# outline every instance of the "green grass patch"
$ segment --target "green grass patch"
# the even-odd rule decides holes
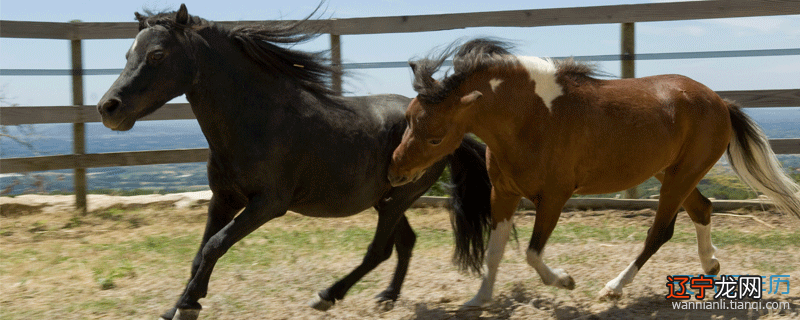
[[[612,241],[643,242],[647,234],[647,228],[622,226],[611,226],[607,225],[599,226],[576,223],[564,223],[557,225],[547,243],[585,243],[589,241],[612,242]],[[719,247],[739,245],[758,249],[783,250],[790,248],[799,248],[800,231],[781,231],[773,230],[756,233],[749,233],[736,230],[725,229],[712,231],[712,242]],[[677,226],[669,242],[696,244],[696,234],[693,228]],[[532,232],[532,227],[517,227],[521,239],[529,239]]]
[[[757,233],[747,233],[735,230],[719,230],[717,231],[712,231],[712,240],[714,244],[719,246],[742,245],[761,249],[784,250],[791,248],[800,248],[800,244],[797,239],[800,239],[800,231],[786,232],[773,230]]]

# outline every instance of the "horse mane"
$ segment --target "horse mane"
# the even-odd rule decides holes
[[[418,94],[418,98],[424,102],[430,104],[440,103],[468,77],[475,72],[486,69],[490,66],[509,59],[511,45],[496,39],[486,38],[477,38],[460,45],[460,39],[447,47],[438,54],[432,54],[425,58],[410,62],[414,75],[413,88]],[[453,74],[445,77],[440,81],[433,80],[433,76],[443,65],[446,59],[453,56]]]
[[[267,72],[284,75],[318,98],[328,102],[335,102],[334,97],[338,95],[330,86],[332,77],[338,70],[332,66],[328,57],[328,51],[312,52],[304,52],[277,45],[280,44],[289,46],[306,42],[314,39],[319,36],[321,27],[315,27],[307,23],[317,10],[310,15],[300,21],[282,21],[260,24],[237,25],[229,28],[215,24],[204,19],[191,15],[187,26],[176,21],[177,12],[165,12],[157,13],[147,12],[147,17],[136,13],[141,29],[156,25],[162,25],[171,30],[182,31],[212,29],[227,37],[240,46],[243,51]]]
[[[597,76],[608,77],[615,77],[607,72],[600,71],[598,65],[592,62],[578,61],[572,58],[568,58],[561,60],[553,60],[556,67],[557,76],[569,78],[576,81],[595,80]]]
[[[418,94],[419,99],[428,104],[436,104],[442,102],[472,74],[494,66],[515,66],[519,61],[511,51],[513,46],[507,42],[490,38],[477,38],[459,45],[460,41],[456,41],[438,54],[410,62],[414,75],[413,88]],[[576,61],[572,58],[563,60],[553,60],[559,77],[568,77],[574,80],[594,80],[594,76],[603,75],[594,64]],[[444,76],[441,81],[434,80],[433,76],[443,65],[449,56],[453,56],[453,74]]]
[[[270,72],[283,74],[296,81],[304,88],[317,97],[329,98],[338,94],[330,87],[334,73],[340,72],[332,65],[328,55],[328,51],[312,52],[305,52],[291,49],[276,45],[275,43],[293,45],[303,43],[315,39],[320,33],[310,28],[306,23],[307,19],[294,22],[277,22],[269,24],[256,24],[236,26],[229,30],[229,37],[241,45],[244,51],[256,62]]]

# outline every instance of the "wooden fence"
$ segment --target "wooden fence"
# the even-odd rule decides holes
[[[527,27],[598,24],[621,24],[621,53],[617,56],[595,56],[607,60],[622,60],[622,76],[632,77],[634,61],[648,56],[635,54],[633,28],[635,22],[645,22],[767,16],[800,14],[800,0],[721,0],[566,8],[426,15],[314,20],[309,23],[320,31],[330,34],[332,64],[341,67],[403,67],[406,63],[341,64],[340,36],[345,35],[437,31],[476,27]],[[83,76],[93,70],[84,70],[82,66],[82,39],[115,39],[134,38],[138,31],[138,23],[61,23],[0,20],[0,38],[62,39],[71,41],[72,70],[62,73],[72,75],[73,106],[35,107],[0,107],[0,125],[10,125],[56,123],[73,123],[73,153],[65,155],[0,159],[0,173],[8,173],[68,169],[75,170],[76,207],[86,209],[86,168],[194,162],[201,162],[207,160],[207,149],[192,149],[85,154],[85,123],[101,121],[95,106],[83,105]],[[800,89],[782,90],[719,91],[720,96],[733,99],[750,108],[800,106]],[[724,57],[776,55],[799,55],[800,49],[781,49],[777,50],[750,50],[726,52],[667,54],[648,54],[650,59],[671,59],[683,57]],[[186,104],[168,104],[141,121],[195,119],[190,107]],[[800,154],[800,139],[778,139],[769,141],[777,154]],[[3,70],[2,75],[25,74],[36,74],[35,70]],[[269,23],[269,21],[216,22],[223,25],[247,23]],[[335,78],[333,87],[341,91],[341,78]],[[40,74],[59,74],[59,71],[45,70]]]

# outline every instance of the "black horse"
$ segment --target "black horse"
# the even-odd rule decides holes
[[[454,225],[457,241],[455,259],[466,265],[480,265],[483,258],[484,236],[490,216],[489,203],[490,184],[485,166],[485,147],[473,140],[465,139],[455,153],[431,167],[416,182],[400,187],[390,187],[387,175],[392,153],[399,143],[406,126],[404,111],[410,100],[399,95],[380,95],[361,97],[340,97],[331,91],[329,81],[334,70],[324,54],[299,52],[275,44],[292,44],[311,39],[306,22],[245,25],[226,28],[188,14],[186,7],[182,4],[178,11],[144,16],[136,13],[140,30],[126,56],[127,64],[121,74],[97,105],[104,125],[114,130],[129,130],[138,119],[156,110],[172,98],[185,94],[209,144],[208,177],[213,196],[210,202],[205,233],[191,268],[191,278],[175,307],[161,316],[167,319],[196,319],[201,308],[198,300],[206,296],[209,279],[216,261],[235,243],[271,219],[284,215],[289,210],[316,217],[345,217],[374,206],[379,215],[376,233],[361,264],[345,277],[316,295],[311,306],[324,311],[343,298],[352,285],[397,250],[398,260],[394,276],[388,288],[376,297],[380,302],[397,300],[416,238],[403,212],[434,183],[449,163],[453,175]],[[470,238],[459,238],[460,234],[479,234]]]

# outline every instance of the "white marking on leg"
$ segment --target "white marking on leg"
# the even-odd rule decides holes
[[[615,278],[607,283],[605,287],[600,294],[602,296],[615,297],[619,297],[622,295],[624,286],[629,284],[632,282],[639,270],[633,261],[630,265]]]
[[[173,320],[194,320],[198,319],[200,311],[202,310],[199,309],[177,309],[177,310],[173,318]]]
[[[487,271],[484,277],[480,288],[478,292],[471,300],[464,304],[465,307],[479,307],[491,302],[493,293],[493,287],[495,282],[498,269],[504,253],[505,246],[508,241],[513,222],[509,219],[498,223],[495,229],[491,231],[489,246],[487,252]]]
[[[527,69],[531,81],[535,83],[535,92],[544,102],[549,111],[552,112],[552,101],[563,94],[562,88],[556,81],[556,75],[557,69],[552,60],[535,57],[519,56],[518,59],[521,65]]]
[[[505,80],[501,79],[495,78],[489,81],[492,91],[496,93],[499,86]]]
[[[698,250],[699,257],[704,271],[709,274],[716,274],[719,270],[719,264],[714,255],[716,248],[712,243],[711,240],[710,224],[706,225],[695,223],[696,233],[697,234]]]
[[[526,252],[527,263],[532,266],[537,272],[541,278],[544,284],[572,290],[575,286],[574,281],[571,276],[561,269],[552,269],[543,262],[542,256],[543,255],[529,248]]]

